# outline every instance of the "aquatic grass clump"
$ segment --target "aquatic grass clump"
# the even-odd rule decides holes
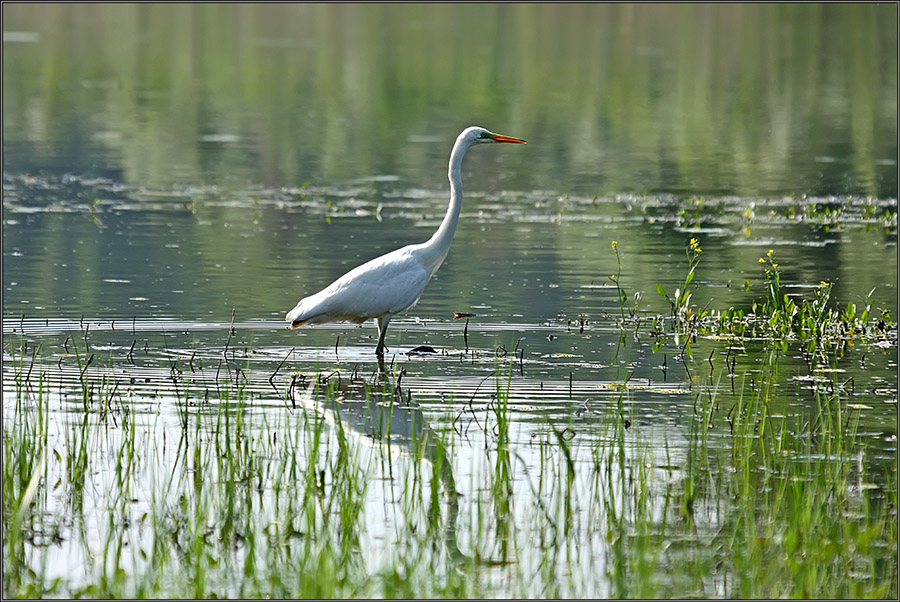
[[[897,565],[896,539],[889,534],[897,530],[896,485],[889,481],[883,487],[871,487],[865,474],[880,462],[869,463],[864,447],[857,438],[859,416],[842,408],[846,402],[836,394],[817,393],[811,416],[775,417],[768,412],[768,400],[776,372],[774,360],[769,363],[749,400],[732,408],[729,419],[731,457],[719,474],[714,496],[729,492],[734,504],[725,514],[719,573],[731,576],[731,595],[742,597],[885,597],[898,586],[888,567]]]
[[[798,302],[782,292],[780,267],[774,257],[774,251],[770,249],[765,256],[759,259],[759,263],[763,264],[766,298],[763,303],[753,303],[753,312],[759,319],[759,324],[764,335],[780,342],[785,351],[788,340],[797,339],[811,355],[823,356],[829,349],[840,353],[854,337],[860,336],[864,342],[871,344],[879,340],[890,339],[893,324],[889,311],[883,309],[878,320],[872,316],[871,299],[875,289],[870,290],[865,297],[865,305],[858,316],[854,302],[848,302],[842,311],[836,303],[831,306],[833,285],[823,280],[819,282],[813,299],[802,299]],[[719,327],[727,327],[729,322],[720,320]]]
[[[15,375],[16,401],[12,424],[4,423],[2,438],[2,506],[3,510],[2,533],[4,552],[3,582],[13,591],[22,592],[23,596],[34,597],[44,589],[55,590],[58,582],[44,584],[41,572],[46,561],[38,560],[40,547],[49,545],[55,541],[60,531],[59,522],[39,511],[45,500],[46,493],[49,417],[49,397],[43,375],[38,375],[38,384],[34,388],[24,369],[25,346],[23,341]]]
[[[785,293],[781,268],[772,249],[758,260],[763,269],[764,299],[755,301],[746,309],[732,306],[725,308],[695,307],[691,305],[692,285],[696,275],[702,250],[698,239],[691,238],[685,249],[688,260],[688,271],[682,284],[671,297],[660,283],[656,285],[657,291],[670,303],[672,328],[682,356],[693,357],[692,343],[699,337],[728,340],[731,345],[739,345],[748,340],[763,339],[787,352],[792,341],[799,342],[811,365],[813,359],[821,363],[827,363],[829,355],[841,355],[858,339],[863,345],[880,347],[897,346],[897,330],[889,309],[873,310],[871,299],[875,292],[874,288],[865,295],[864,304],[860,309],[851,301],[842,308],[832,297],[833,284],[823,280],[816,285],[814,297],[797,299]],[[653,317],[652,335],[655,339],[652,351],[657,352],[664,347],[668,337],[664,325],[667,319],[659,315]],[[619,270],[611,279],[616,285],[623,317],[627,297],[621,286],[621,266],[617,241],[612,241]]]
[[[630,458],[620,444],[604,448],[606,472],[618,464],[619,493],[598,478],[595,496],[601,499],[606,512],[608,551],[614,559],[608,579],[616,597],[662,596],[766,598],[789,597],[812,598],[892,597],[896,591],[897,533],[896,474],[889,459],[869,458],[858,434],[859,417],[838,394],[817,394],[814,413],[789,418],[771,414],[768,401],[778,372],[774,355],[752,389],[745,388],[732,407],[723,406],[712,387],[699,394],[687,441],[677,445],[668,442],[662,462],[639,443]],[[884,470],[889,475],[886,481],[880,478]]]
[[[4,425],[4,490],[4,518],[17,513],[15,502],[32,490],[19,537],[4,538],[4,595],[108,597],[479,597],[497,595],[528,597],[761,597],[892,596],[898,589],[890,568],[897,560],[896,475],[884,453],[870,450],[870,439],[860,434],[860,410],[846,387],[818,387],[789,413],[777,402],[785,357],[776,346],[767,346],[752,370],[739,374],[733,395],[720,384],[731,376],[719,367],[695,379],[692,401],[659,418],[645,419],[649,392],[623,385],[551,413],[526,411],[512,383],[521,376],[515,354],[497,354],[493,389],[481,400],[419,407],[399,371],[366,382],[336,372],[282,378],[273,396],[271,373],[229,354],[213,381],[200,371],[175,372],[166,354],[153,397],[129,383],[131,364],[123,375],[95,362],[56,393],[41,385],[43,371],[39,362],[29,380],[29,353],[18,350],[8,382],[20,377],[20,400]],[[59,576],[50,561],[60,549],[79,561],[80,570]],[[78,412],[53,414],[51,406],[64,399]],[[83,391],[89,391],[88,411],[81,411]]]
[[[248,597],[271,596],[339,597],[357,595],[359,553],[357,532],[361,528],[360,511],[365,488],[346,443],[338,437],[335,448],[322,445],[322,421],[283,423],[249,429],[238,412],[226,411],[213,415],[194,414],[188,436],[177,444],[173,475],[158,474],[149,510],[136,531],[126,538],[133,546],[149,536],[153,546],[134,557],[127,582],[117,584],[104,561],[93,569],[100,572],[85,594],[100,596],[131,596],[138,592],[193,597]],[[296,448],[304,450],[305,466],[297,465]],[[298,475],[297,481],[288,482],[280,475]]]

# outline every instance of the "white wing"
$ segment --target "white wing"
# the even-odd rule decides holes
[[[415,304],[421,295],[429,279],[429,274],[417,250],[414,246],[405,247],[372,260],[352,270],[321,291],[302,300],[285,317],[295,327],[307,323],[312,324],[339,321],[363,322],[369,319],[399,312]]]

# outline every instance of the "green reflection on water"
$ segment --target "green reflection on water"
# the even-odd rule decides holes
[[[897,195],[897,5],[285,5],[5,5],[3,11],[5,31],[37,33],[36,42],[5,41],[3,110],[5,169],[21,173],[49,169],[82,172],[109,170],[130,184],[157,186],[199,182],[294,185],[309,181],[326,184],[377,174],[398,174],[406,184],[433,188],[443,185],[446,156],[455,134],[466,125],[477,123],[533,141],[526,154],[481,159],[503,167],[471,179],[499,178],[502,188],[549,189],[583,193],[645,191],[755,195],[786,193]]]

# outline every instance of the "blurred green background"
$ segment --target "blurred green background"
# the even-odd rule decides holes
[[[5,173],[71,173],[104,175],[132,186],[163,188],[190,184],[293,186],[308,182],[327,185],[376,176],[397,176],[404,186],[445,187],[446,156],[457,133],[471,123],[530,140],[534,148],[489,159],[503,165],[489,176],[503,189],[587,194],[661,192],[755,196],[790,194],[858,194],[897,197],[897,4],[399,4],[377,5],[287,4],[8,4],[3,4],[3,140]]]

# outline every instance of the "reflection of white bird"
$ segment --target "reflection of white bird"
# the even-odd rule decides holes
[[[458,136],[450,156],[449,171],[451,194],[448,210],[439,228],[427,242],[407,246],[371,260],[347,273],[319,292],[303,299],[285,316],[292,329],[307,324],[346,321],[361,323],[373,318],[377,320],[379,335],[376,353],[379,358],[383,357],[385,333],[393,315],[416,304],[428,283],[447,255],[455,232],[460,213],[463,191],[460,171],[463,157],[468,149],[475,144],[496,142],[526,143],[520,139],[493,133],[481,127],[469,127]]]

